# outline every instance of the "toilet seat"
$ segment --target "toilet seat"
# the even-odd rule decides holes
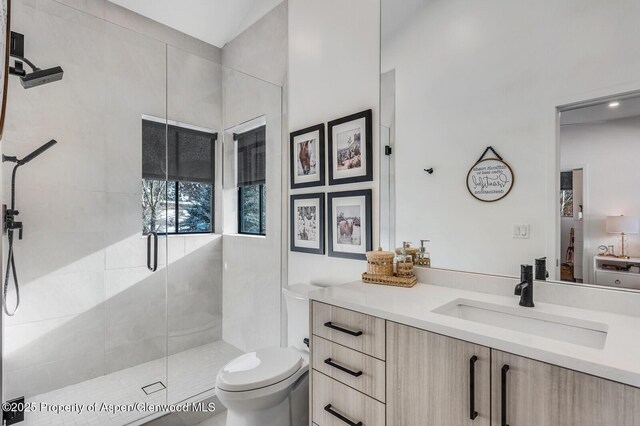
[[[299,371],[303,363],[301,353],[297,350],[290,347],[285,348],[273,347],[259,350],[242,355],[226,364],[219,372],[216,381],[216,387],[222,391],[231,392],[244,392],[267,387],[287,379]]]

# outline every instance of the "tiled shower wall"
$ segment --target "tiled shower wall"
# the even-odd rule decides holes
[[[66,72],[62,81],[26,91],[14,77],[10,79],[8,112],[2,150],[5,154],[22,156],[53,137],[60,143],[18,172],[17,204],[25,229],[24,239],[15,243],[16,260],[21,286],[22,306],[15,317],[4,319],[4,398],[34,395],[128,367],[221,338],[222,290],[222,239],[220,235],[173,237],[160,239],[160,269],[153,275],[146,268],[146,243],[141,234],[141,114],[180,121],[214,129],[221,129],[221,74],[219,50],[103,1],[85,2],[66,0],[73,7],[51,0],[13,0],[13,30],[26,34],[26,55],[43,68],[60,64]],[[3,167],[3,203],[9,202],[10,167]]]
[[[283,207],[283,196],[287,189],[286,173],[288,136],[286,132],[286,98],[288,26],[287,22],[288,2],[284,1],[268,13],[253,25],[222,48],[222,62],[225,68],[223,83],[224,94],[223,119],[226,129],[263,115],[266,119],[267,133],[267,203],[266,207],[267,227],[265,237],[255,237],[237,234],[236,219],[237,215],[236,188],[232,185],[235,175],[232,145],[225,145],[225,225],[224,246],[223,339],[246,352],[267,346],[278,346],[281,341],[281,298],[283,247],[287,247],[287,231],[282,222],[283,215],[287,216]]]

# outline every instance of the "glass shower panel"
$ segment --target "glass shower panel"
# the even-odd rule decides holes
[[[288,159],[283,159],[282,144],[282,88],[240,72],[224,68],[222,78],[223,104],[223,121],[224,181],[223,196],[225,201],[223,271],[223,308],[222,335],[223,341],[245,352],[269,346],[279,346],[281,342],[281,261],[283,241],[287,234],[282,225],[282,195],[287,186],[282,180],[282,164],[288,164]],[[265,207],[263,217],[265,236],[238,235],[238,226],[242,219],[238,213],[238,145],[233,136],[248,132],[261,126],[265,126],[265,147],[266,159],[265,182],[262,203]]]
[[[65,70],[63,80],[25,90],[16,77],[10,77],[5,134],[1,147],[3,154],[22,157],[53,137],[58,143],[18,171],[16,188],[16,206],[24,226],[24,238],[13,241],[22,303],[15,316],[3,316],[3,400],[24,396],[28,402],[83,405],[166,401],[166,393],[158,383],[166,384],[166,238],[159,239],[157,272],[147,269],[147,241],[143,235],[142,124],[143,114],[166,120],[166,44],[51,0],[13,2],[12,28],[25,34],[28,57],[44,68],[59,65]],[[89,424],[86,410],[82,413],[26,412],[27,423]],[[92,414],[100,424],[125,424],[148,414],[133,410],[118,415],[104,410]],[[11,163],[3,163],[3,203],[9,203]],[[155,225],[166,229],[166,215],[158,214]],[[10,307],[16,300],[15,290],[10,286],[8,300]],[[3,253],[7,254],[7,238],[3,237]],[[167,198],[161,190],[157,196]]]
[[[222,126],[222,70],[220,64],[169,45],[167,74],[169,137],[168,153],[169,181],[176,189],[175,220],[178,224],[175,234],[168,236],[168,341],[168,401],[175,404],[214,389],[217,370],[241,352],[222,340],[222,241],[221,228],[222,204],[220,176],[222,168],[221,139],[220,130]]]
[[[104,107],[107,126],[105,141],[106,165],[107,221],[110,225],[105,234],[106,255],[105,260],[105,363],[107,375],[119,375],[123,388],[129,392],[120,398],[127,403],[143,402],[163,404],[166,400],[166,330],[167,234],[171,226],[168,211],[170,207],[166,165],[167,130],[166,119],[166,44],[116,25],[108,24],[104,59],[106,72]],[[137,418],[147,414],[137,412]]]

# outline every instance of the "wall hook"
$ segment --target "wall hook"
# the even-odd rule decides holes
[[[430,169],[424,169],[424,171],[431,175],[432,173],[433,175],[434,169],[432,168],[428,168]]]

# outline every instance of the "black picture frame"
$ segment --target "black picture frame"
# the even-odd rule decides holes
[[[366,252],[372,250],[372,228],[372,189],[358,190],[328,193],[327,227],[328,239],[328,253],[330,257],[336,257],[361,260],[366,260]],[[360,229],[360,238],[365,237],[361,252],[357,253],[339,251],[334,249],[334,206],[339,198],[350,198],[353,197],[364,197],[362,205],[365,222],[365,230]],[[337,229],[336,234],[341,233]],[[335,227],[339,226],[336,222]],[[350,232],[353,233],[353,227]]]
[[[324,123],[309,127],[290,133],[290,165],[291,189],[299,189],[325,185],[326,174],[325,157],[325,125]],[[297,137],[314,132],[319,132],[318,141],[318,155],[316,163],[316,167],[318,179],[313,181],[296,183],[297,172],[297,168],[299,157],[297,154],[296,143],[295,141]]]
[[[329,185],[336,185],[373,181],[373,132],[372,119],[373,111],[370,109],[328,122],[328,131],[329,181]],[[334,170],[334,145],[338,143],[334,139],[334,128],[341,125],[363,119],[365,120],[365,136],[364,140],[365,152],[364,162],[361,158],[360,163],[365,165],[365,173],[357,176],[345,177],[336,176],[337,173]]]
[[[326,253],[325,237],[325,193],[313,193],[311,194],[298,194],[290,196],[290,250],[296,252],[323,255]],[[298,224],[296,216],[296,202],[301,200],[318,200],[318,216],[316,220],[318,228],[317,232],[318,238],[318,248],[302,247],[296,244],[297,226]]]

